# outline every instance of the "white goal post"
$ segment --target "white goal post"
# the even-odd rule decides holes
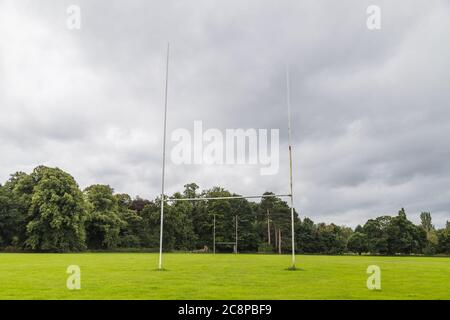
[[[169,75],[169,66],[170,44],[167,45],[166,68],[165,90],[164,111],[163,139],[162,162],[162,173],[161,196],[160,227],[160,236],[159,259],[158,269],[163,270],[163,236],[164,214],[164,202],[192,201],[226,200],[237,199],[251,199],[258,198],[281,197],[290,197],[291,225],[292,251],[292,264],[291,269],[296,269],[295,246],[294,212],[293,203],[293,185],[292,162],[292,147],[291,124],[290,95],[289,69],[286,68],[287,99],[288,119],[289,164],[289,184],[290,194],[280,194],[276,195],[270,194],[243,196],[238,195],[236,196],[208,197],[188,198],[166,198],[164,194],[165,192],[165,167],[166,145],[167,121],[168,89]],[[236,240],[236,252],[237,250],[237,238]]]

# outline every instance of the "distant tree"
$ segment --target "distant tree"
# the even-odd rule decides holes
[[[279,241],[281,231],[281,252],[289,252],[292,250],[291,231],[291,212],[290,207],[287,202],[277,197],[267,197],[262,199],[255,216],[258,222],[258,231],[262,241],[268,242],[268,218],[270,221],[270,227],[271,241],[272,245],[277,244],[277,239]],[[297,212],[294,209],[294,226],[300,223]],[[273,195],[273,192],[266,192],[265,195]]]
[[[341,254],[345,252],[346,246],[346,240],[342,233],[342,228],[332,223],[328,225],[324,223],[319,223],[317,226],[317,235],[319,247],[321,253],[332,254]]]
[[[249,202],[245,199],[235,199],[230,201],[231,205],[231,211],[232,216],[237,216],[238,222],[238,245],[240,251],[257,251],[259,242],[259,237],[257,231],[257,225],[255,221],[255,215],[253,211],[252,207]]]
[[[341,224],[340,229],[341,230],[340,234],[343,238],[346,244],[348,241],[350,237],[354,232],[353,232],[352,228],[342,225]]]
[[[105,249],[117,247],[120,243],[120,232],[123,227],[125,227],[125,223],[119,215],[118,199],[114,196],[113,189],[107,185],[93,185],[84,189],[84,193],[87,206],[88,218],[86,225],[88,247],[94,249]]]
[[[415,226],[412,222],[407,219],[405,210],[403,208],[399,211],[398,216],[392,218],[386,230],[388,243],[388,253],[390,254],[403,253],[401,254],[421,253],[426,244],[426,232],[422,228]]]
[[[446,223],[446,227],[443,229],[438,230],[437,234],[438,236],[438,244],[437,249],[438,253],[449,254],[450,254],[450,223],[448,220]]]
[[[14,191],[14,177],[12,176],[10,180],[3,186],[0,185],[0,247],[12,246],[17,247],[21,246],[25,238],[27,213],[29,205],[24,206],[20,203],[20,199]]]
[[[363,233],[357,232],[355,232],[349,237],[347,246],[349,251],[355,252],[361,255],[361,253],[369,251],[368,250],[368,242],[367,235]]]
[[[202,209],[205,211],[198,211],[203,214],[201,215],[205,221],[196,221],[201,224],[195,228],[199,234],[199,239],[203,240],[205,244],[212,246],[213,238],[213,221],[215,215],[216,225],[216,242],[235,242],[235,216],[234,216],[230,200],[210,200],[203,204],[207,206]],[[231,196],[232,194],[228,191],[220,187],[214,187],[202,193],[204,197],[216,197]],[[227,249],[231,251],[232,247],[227,248],[218,248],[218,250],[225,250]],[[203,226],[203,230],[199,230],[199,226]]]
[[[178,201],[169,206],[169,209],[167,214],[165,220],[166,229],[171,228],[173,229],[172,233],[174,238],[174,249],[179,250],[192,250],[196,248],[197,236],[194,230],[192,213],[194,204],[192,202],[184,201]],[[175,198],[182,198],[182,196],[179,192],[172,196]]]
[[[390,222],[391,217],[387,216],[382,216],[375,219],[369,219],[363,227],[363,233],[367,235],[368,249],[370,253],[387,254],[389,250],[388,247],[388,238],[386,230]]]
[[[430,231],[434,229],[434,225],[432,224],[432,220],[431,213],[429,212],[423,212],[420,214],[421,224],[422,228],[426,231]]]
[[[195,183],[191,183],[184,185],[184,187],[183,196],[186,198],[197,198],[198,196],[197,191],[199,188],[199,186]]]
[[[435,254],[437,249],[438,243],[438,237],[437,232],[433,224],[432,225],[432,220],[431,213],[429,212],[422,212],[420,216],[422,229],[425,230],[426,234],[427,242],[425,248],[423,249],[425,254],[429,254],[430,255]]]
[[[2,239],[2,246],[13,246],[19,248],[24,247],[27,239],[26,227],[31,217],[29,213],[35,182],[30,175],[22,172],[17,172],[11,175],[9,179],[2,188],[0,195],[0,236]]]
[[[278,252],[278,246],[282,252],[291,252],[291,211],[287,202],[268,191],[260,202],[250,202],[245,199],[227,199],[215,200],[162,202],[158,197],[152,201],[138,197],[133,199],[127,194],[115,194],[113,189],[106,185],[93,185],[81,192],[73,177],[59,169],[39,166],[30,174],[19,172],[12,175],[0,188],[0,248],[25,248],[38,251],[55,251],[62,252],[83,250],[87,247],[93,249],[106,249],[139,247],[155,249],[159,248],[160,222],[160,209],[163,202],[165,216],[164,223],[163,250],[191,250],[213,245],[213,221],[216,220],[216,242],[234,242],[236,235],[236,220],[238,225],[238,250],[244,251]],[[303,253],[339,254],[349,251],[361,253],[366,252],[377,254],[450,253],[450,223],[444,229],[435,230],[430,212],[421,212],[421,225],[416,225],[407,219],[406,213],[403,207],[395,217],[381,216],[367,221],[363,226],[359,225],[353,230],[345,226],[322,223],[316,224],[306,217],[301,221],[294,210],[296,251]],[[184,186],[184,190],[172,194],[173,198],[196,198],[226,197],[238,195],[218,186],[200,192],[197,184],[189,183]]]
[[[118,246],[128,248],[135,247],[140,247],[140,241],[139,234],[140,226],[142,223],[142,219],[132,207],[133,200],[131,198],[128,194],[116,194],[115,197],[117,199],[118,209],[118,214],[120,218],[123,222],[120,232],[119,236],[120,240]]]
[[[297,248],[299,252],[304,253],[316,253],[320,252],[317,236],[317,230],[316,226],[312,220],[306,217],[296,225],[296,236]]]
[[[147,248],[152,248],[154,249],[159,248],[159,244],[160,208],[159,204],[161,200],[157,198],[154,202],[150,202],[144,206],[144,207],[138,214],[142,219],[142,223],[139,230],[139,237],[141,246]],[[173,246],[175,241],[171,236],[170,232],[163,232],[165,248],[168,248],[167,244],[171,244]],[[169,209],[166,203],[166,208],[165,213]]]
[[[149,200],[143,199],[138,196],[131,202],[130,209],[131,209],[137,212],[138,214],[143,210],[146,205],[150,205],[151,203]]]

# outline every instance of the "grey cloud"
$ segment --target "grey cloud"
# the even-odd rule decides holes
[[[169,96],[169,131],[182,127],[191,129],[195,120],[202,120],[206,128],[280,128],[280,173],[274,176],[260,176],[258,168],[237,166],[226,167],[176,166],[168,162],[167,183],[169,193],[180,190],[185,183],[195,181],[205,188],[220,184],[233,191],[245,194],[268,191],[287,192],[287,154],[285,66],[290,65],[294,144],[295,203],[300,213],[319,221],[335,221],[353,226],[379,214],[394,214],[403,205],[415,221],[422,210],[432,210],[436,225],[443,225],[450,216],[449,176],[450,94],[447,88],[450,78],[449,9],[447,1],[377,1],[382,9],[382,29],[373,33],[365,28],[366,10],[371,1],[224,1],[75,1],[82,8],[82,30],[70,31],[65,28],[66,7],[74,1],[5,1],[0,4],[0,38],[5,40],[0,43],[0,154],[0,177],[3,181],[15,170],[30,170],[40,163],[62,167],[73,174],[83,188],[92,183],[110,183],[117,191],[151,197],[160,193],[165,44],[170,41],[172,45]]]

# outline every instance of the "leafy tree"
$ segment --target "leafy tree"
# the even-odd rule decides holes
[[[260,240],[269,244],[273,247],[275,247],[276,239],[278,236],[278,232],[277,232],[279,221],[274,221],[275,215],[278,215],[275,211],[276,203],[276,197],[264,197],[261,201],[257,207],[256,215],[258,232]],[[264,195],[275,195],[271,192],[265,192]]]
[[[233,216],[237,217],[238,221],[238,247],[240,251],[255,251],[258,249],[259,239],[257,231],[257,226],[254,213],[250,204],[246,199],[235,199],[230,201],[231,203],[231,210]]]
[[[205,220],[203,222],[199,221],[204,227],[203,233],[201,231],[202,238],[198,237],[211,246],[212,246],[213,234],[213,220],[215,215],[216,225],[216,242],[235,242],[235,216],[233,210],[232,212],[231,200],[210,200],[205,203],[204,211],[200,211]],[[228,197],[232,194],[220,187],[214,187],[211,189],[203,192],[202,196],[207,197]],[[220,250],[223,248],[218,248],[216,249]],[[230,250],[233,248],[227,248]]]
[[[12,178],[6,183],[5,187],[0,185],[0,247],[12,246],[19,247],[25,238],[25,223],[27,214],[27,210],[24,210],[20,204],[19,199],[13,190]]]
[[[86,249],[86,244],[93,249],[109,249],[117,247],[136,247],[157,249],[159,245],[160,211],[161,200],[157,198],[152,201],[138,197],[132,199],[128,194],[115,194],[113,189],[106,185],[92,185],[82,193],[72,177],[60,169],[39,166],[30,175],[20,172],[13,174],[5,184],[0,186],[0,247],[13,247],[44,251],[74,251]],[[281,232],[281,252],[291,252],[291,216],[289,204],[276,197],[264,197],[260,203],[237,199],[165,202],[164,241],[164,250],[190,250],[207,246],[212,247],[213,237],[213,221],[216,216],[216,241],[235,242],[236,218],[238,222],[239,251],[274,252]],[[436,230],[429,212],[421,212],[421,224],[417,226],[407,219],[405,210],[401,209],[396,217],[382,216],[369,220],[362,226],[358,225],[354,231],[348,227],[322,223],[316,224],[307,217],[302,222],[294,211],[296,242],[298,252],[309,253],[340,254],[348,250],[360,253],[367,252],[379,254],[450,253],[450,223],[444,229]],[[185,184],[184,191],[173,194],[174,198],[204,198],[236,195],[219,186],[199,192],[197,183]],[[274,195],[267,191],[265,195]]]
[[[328,254],[340,254],[345,252],[346,246],[346,240],[342,233],[342,228],[334,224],[327,225],[324,223],[319,223],[317,227],[317,233],[318,243],[320,250],[320,252]]]
[[[360,256],[362,252],[367,252],[368,248],[368,239],[366,234],[358,232],[355,232],[349,237],[347,246],[350,251],[358,253]]]
[[[213,213],[208,211],[208,201],[194,201],[190,203],[190,215],[193,231],[195,233],[196,237],[194,246],[197,248],[203,248],[205,245],[212,248],[213,242]],[[182,197],[187,198],[197,198],[211,196],[212,192],[210,193],[207,191],[200,194],[196,191],[200,188],[197,184],[193,183],[188,184],[184,185],[184,189]],[[216,194],[220,193],[220,190],[215,190]]]
[[[319,247],[317,235],[317,228],[313,221],[306,217],[297,224],[296,232],[296,236],[297,248],[299,252],[304,253],[316,253],[320,251]]]
[[[437,234],[438,236],[438,245],[437,247],[438,253],[449,254],[450,254],[450,223],[448,220],[446,223],[446,227],[443,229],[439,230]]]
[[[105,249],[117,247],[120,243],[120,232],[123,227],[125,227],[125,223],[119,215],[118,198],[114,196],[113,189],[107,185],[92,185],[84,190],[85,197],[87,206],[88,218],[86,225],[88,247],[95,249]]]
[[[190,214],[192,208],[192,204],[188,202],[175,202],[172,206],[165,202],[164,205],[164,221],[163,244],[164,250],[191,250],[195,248],[197,237],[194,231]],[[143,221],[143,226],[141,236],[143,246],[151,248],[159,248],[161,200],[157,198],[154,202],[145,206],[141,213]],[[180,198],[182,194],[176,193],[173,197]]]
[[[85,249],[85,230],[84,225],[86,218],[85,208],[82,194],[77,184],[72,176],[57,168],[50,168],[43,166],[35,168],[31,176],[33,183],[30,206],[28,212],[26,231],[27,238],[24,244],[29,248],[34,250],[49,251],[58,251],[62,252],[71,251],[77,251]],[[15,188],[20,193],[21,187],[26,186],[24,192],[30,192],[29,179],[22,177]],[[21,198],[29,200],[30,194],[24,193]]]
[[[142,220],[142,224],[139,233],[139,238],[142,247],[157,249],[155,248],[159,248],[160,220],[160,205],[159,207],[160,200],[156,198],[155,202],[150,202],[144,206],[144,208],[138,213]],[[172,243],[176,242],[168,237],[172,238],[169,232],[163,232],[164,239],[163,240],[167,250],[167,243]],[[167,213],[168,207],[166,204],[165,211]]]
[[[271,228],[272,238],[272,243],[279,241],[279,234],[281,231],[281,248],[282,252],[289,252],[292,250],[291,231],[291,212],[290,207],[287,202],[277,197],[268,197],[262,199],[259,210],[260,214],[256,215],[260,224],[260,235],[265,239],[267,239],[267,218],[268,216],[274,228]],[[294,225],[300,223],[297,212],[294,209]],[[274,194],[269,191],[264,194]],[[267,214],[268,211],[269,217]]]
[[[429,212],[423,212],[420,214],[421,224],[422,228],[426,231],[428,232],[435,229],[433,223],[432,225],[432,220],[431,213]]]
[[[19,248],[25,246],[25,242],[27,238],[26,230],[26,226],[29,221],[29,209],[31,205],[33,190],[35,183],[30,175],[22,172],[15,172],[0,190],[0,236],[2,239],[2,246],[11,246]]]
[[[407,219],[404,207],[399,212],[398,216],[392,218],[386,230],[388,243],[388,253],[390,254],[403,253],[401,254],[421,253],[426,244],[426,232],[422,228],[415,226],[412,222]]]
[[[128,194],[116,194],[115,197],[117,199],[118,209],[118,214],[120,218],[123,222],[120,232],[120,239],[119,246],[127,248],[136,247],[140,247],[139,229],[142,223],[142,219],[132,207],[133,202],[131,198]]]
[[[427,254],[431,255],[436,253],[436,251],[438,243],[438,236],[435,228],[433,224],[432,225],[432,220],[431,213],[429,212],[422,212],[420,216],[422,229],[425,230],[426,234],[427,241],[426,245],[424,249],[424,253]]]
[[[191,214],[193,209],[193,205],[191,202],[183,201],[179,201],[172,204],[169,208],[168,212],[165,216],[166,229],[169,228],[173,229],[170,231],[173,235],[175,243],[174,244],[174,248],[178,250],[192,250],[196,248],[197,238],[194,228]],[[181,195],[179,193],[173,196],[180,199]]]
[[[387,216],[382,216],[375,219],[369,219],[363,227],[363,233],[367,235],[368,244],[368,248],[369,252],[373,253],[386,254],[388,253],[388,238],[386,230],[390,222],[391,217]]]

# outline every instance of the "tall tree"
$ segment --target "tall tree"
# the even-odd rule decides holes
[[[86,225],[88,247],[95,249],[105,249],[117,247],[120,243],[120,230],[125,226],[125,222],[120,218],[119,213],[118,200],[114,195],[113,189],[107,185],[92,185],[84,190],[88,214],[88,219]]]
[[[435,228],[433,224],[432,225],[432,220],[431,213],[429,212],[422,212],[420,215],[422,229],[425,230],[426,234],[427,241],[426,245],[424,249],[424,253],[432,255],[432,254],[436,253],[436,251],[438,243],[438,236]]]
[[[403,253],[401,254],[421,253],[426,243],[426,232],[422,228],[415,226],[412,222],[407,219],[405,210],[403,208],[399,211],[398,216],[392,218],[386,230],[388,245],[388,253],[390,254]]]
[[[49,251],[58,251],[62,252],[71,251],[77,251],[85,249],[85,230],[84,225],[86,218],[85,208],[82,193],[79,188],[73,177],[58,168],[50,168],[43,166],[35,168],[31,176],[32,180],[34,184],[32,194],[30,206],[28,212],[28,222],[26,228],[27,238],[25,242],[26,246],[34,250]],[[28,193],[23,196],[28,199]]]
[[[3,240],[3,245],[11,246],[20,248],[25,246],[25,242],[27,238],[26,229],[27,224],[31,218],[29,211],[35,182],[30,175],[22,172],[17,172],[12,175],[2,188],[0,203],[0,233]]]
[[[17,248],[21,247],[26,239],[26,227],[28,211],[31,201],[31,196],[27,197],[27,201],[24,203],[19,192],[15,188],[18,184],[18,180],[27,178],[27,179],[31,184],[32,182],[28,175],[24,173],[17,173],[10,176],[10,179],[6,182],[4,186],[0,186],[0,247],[12,246]],[[32,193],[32,186],[29,192]]]
[[[368,247],[369,252],[372,253],[385,254],[389,252],[388,243],[388,236],[386,230],[391,220],[391,216],[382,216],[374,219],[369,219],[363,227],[363,233],[367,235]]]
[[[168,213],[165,220],[166,222],[166,229],[170,228],[174,230],[172,231],[175,243],[174,244],[174,248],[178,250],[192,250],[196,248],[197,239],[197,235],[194,230],[192,213],[194,204],[192,202],[184,201],[179,201],[173,203],[169,208]],[[175,198],[182,198],[182,194],[178,193],[173,196]]]
[[[238,248],[239,251],[255,251],[258,249],[259,239],[258,234],[256,228],[257,226],[255,222],[255,215],[249,202],[245,199],[235,199],[231,201],[231,212],[232,216],[237,217],[237,222]],[[233,221],[236,223],[236,220]]]

